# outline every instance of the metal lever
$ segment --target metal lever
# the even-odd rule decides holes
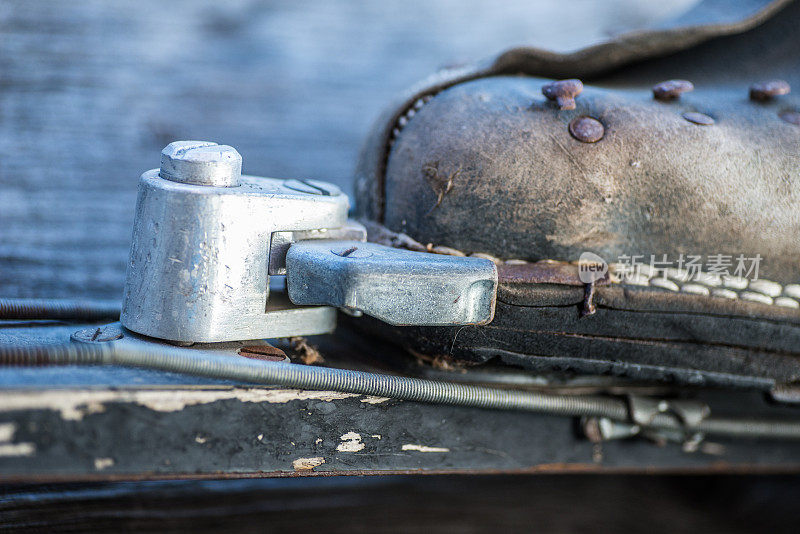
[[[336,307],[363,312],[393,324],[437,325],[484,324],[493,318],[498,273],[492,261],[410,252],[361,242],[366,239],[365,227],[347,220],[349,200],[336,186],[315,180],[281,180],[241,175],[241,156],[232,147],[197,141],[178,141],[163,149],[161,168],[148,171],[141,176],[121,317],[123,327],[150,337],[181,342],[218,342],[327,333],[335,328]],[[287,274],[291,301],[282,304],[270,290],[270,277]]]
[[[290,300],[298,305],[328,305],[361,312],[393,325],[477,325],[489,323],[494,315],[498,277],[496,265],[488,259],[448,256],[404,250],[376,244],[353,241],[308,241],[292,244],[286,256],[287,287]]]

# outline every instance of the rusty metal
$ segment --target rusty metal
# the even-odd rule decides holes
[[[683,118],[688,121],[698,125],[712,125],[716,122],[713,118],[705,114],[697,112],[686,112],[682,114]]]
[[[792,110],[788,111],[780,112],[779,117],[786,122],[795,125],[800,126],[800,112]]]
[[[654,99],[662,101],[671,101],[679,98],[682,93],[693,91],[695,86],[689,81],[685,80],[674,79],[661,82],[652,87]]]
[[[593,444],[601,443],[603,441],[603,437],[599,423],[599,418],[595,417],[582,418],[580,422],[581,429],[585,437]]]
[[[581,317],[585,317],[596,313],[596,307],[593,300],[595,293],[595,281],[584,284],[584,295],[583,306],[581,312]]]
[[[269,361],[287,361],[288,358],[284,351],[267,343],[260,345],[244,346],[239,351],[240,355],[248,358]]]
[[[594,118],[586,116],[582,116],[572,120],[569,125],[569,131],[573,137],[579,141],[586,143],[594,143],[603,138],[605,131],[603,124],[598,120]]]
[[[789,83],[783,80],[775,79],[776,80],[761,81],[750,86],[749,96],[751,100],[760,101],[767,101],[776,96],[788,94],[791,89]]]
[[[543,86],[541,90],[543,95],[548,99],[556,102],[561,110],[568,110],[575,109],[576,105],[574,99],[583,91],[583,85],[581,81],[577,79],[568,79],[551,82]]]

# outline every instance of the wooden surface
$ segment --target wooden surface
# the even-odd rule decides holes
[[[305,391],[217,381],[135,369],[72,366],[40,369],[0,369],[0,483],[188,478],[420,473],[729,472],[797,472],[800,468],[800,442],[711,438],[695,453],[686,453],[678,442],[659,446],[649,439],[615,440],[595,446],[582,435],[576,419],[535,413],[455,407],[333,392]],[[342,326],[335,336],[319,336],[315,341],[331,366],[350,368],[381,364],[389,371],[409,360],[403,352],[354,334]],[[718,416],[733,412],[754,417],[793,417],[797,409],[769,406],[759,392],[728,395],[711,392],[697,392]],[[33,323],[0,323],[0,343],[64,342],[80,326]]]
[[[10,297],[72,297],[120,298],[131,229],[137,179],[143,171],[158,166],[161,147],[176,139],[212,140],[235,146],[243,155],[245,173],[278,177],[307,177],[333,181],[348,191],[359,147],[370,125],[390,96],[445,65],[480,59],[512,45],[529,44],[560,49],[574,48],[602,39],[610,32],[638,26],[681,10],[695,0],[652,2],[571,0],[559,2],[505,1],[501,8],[490,2],[448,0],[324,1],[189,1],[131,0],[111,3],[100,0],[75,2],[15,0],[0,6],[0,295]]]
[[[180,482],[145,482],[122,484],[0,486],[0,526],[26,532],[80,531],[107,532],[227,532],[326,533],[335,534],[434,532],[438,534],[457,534],[523,532],[587,534],[608,532],[733,534],[747,532],[796,533],[796,496],[800,490],[800,479],[783,477],[649,477],[572,475],[568,477],[451,476],[447,477],[342,477],[313,479]]]
[[[230,1],[84,0],[80,2],[9,0],[0,5],[0,296],[119,298],[129,243],[137,178],[142,171],[158,166],[160,148],[176,138],[208,139],[233,145],[244,155],[244,172],[279,177],[309,177],[333,181],[351,192],[351,174],[364,134],[390,96],[444,65],[482,58],[512,45],[529,44],[564,50],[595,42],[613,31],[639,26],[682,9],[695,0],[653,2],[576,0],[496,3],[458,0]],[[215,481],[0,485],[0,526],[30,531],[81,530],[207,531],[352,532],[497,532],[533,529],[543,532],[589,532],[604,531],[791,532],[798,489],[797,479],[756,478],[572,477],[350,477]],[[51,456],[38,467],[65,472],[123,471],[114,454],[126,434],[113,435],[112,413],[125,431],[141,430],[131,443],[147,439],[151,426],[168,433],[171,413],[111,401],[107,411],[86,415],[87,434],[76,432],[60,451],[57,439],[18,411],[7,446],[35,436]],[[123,389],[137,383],[176,388],[186,386],[186,377],[129,370],[55,370],[0,371],[0,384],[7,390],[21,384],[79,386],[101,383]],[[593,461],[586,442],[576,445],[574,430],[565,419],[528,417],[571,441],[574,450],[550,443],[551,456]],[[251,435],[247,451],[236,453],[236,437],[219,435],[216,452],[255,455],[261,450],[255,428],[245,427]],[[336,451],[342,434],[323,428],[331,465],[342,466],[350,453]],[[231,417],[222,400],[192,408],[204,412],[206,428],[213,428],[217,417]],[[173,445],[199,450],[210,444],[183,427]],[[283,443],[283,455],[265,454],[264,462],[293,472],[292,457]],[[324,408],[334,403],[308,400],[272,406],[287,409]],[[381,406],[357,402],[359,412],[376,414],[371,421],[386,423]],[[28,338],[56,342],[70,327],[61,326]],[[41,409],[37,415],[62,421],[52,428],[75,432],[56,410]],[[515,421],[499,429],[515,433],[528,445],[530,432]],[[519,465],[520,459],[485,452],[480,460]],[[404,450],[394,463],[409,466],[423,452]],[[624,464],[631,448],[623,442],[611,456]],[[3,329],[4,339],[18,341],[25,335]],[[92,442],[108,448],[100,458],[90,446]],[[356,416],[345,407],[338,417]],[[71,456],[77,463],[53,463]],[[14,468],[13,454],[3,464]]]

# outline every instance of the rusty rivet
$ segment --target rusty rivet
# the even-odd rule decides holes
[[[591,417],[581,420],[581,426],[584,434],[589,441],[596,444],[603,442],[603,434],[597,417]]]
[[[702,125],[712,125],[716,122],[713,118],[705,114],[697,112],[685,112],[682,116],[684,119],[695,124]]]
[[[691,81],[674,79],[661,82],[655,85],[652,89],[654,98],[663,101],[670,101],[679,98],[682,93],[689,92],[695,89]]]
[[[287,357],[284,351],[278,348],[268,344],[263,345],[245,346],[238,351],[240,355],[248,358],[269,361],[285,361]]]
[[[779,117],[786,122],[799,126],[800,126],[800,112],[792,110],[788,111],[780,112]]]
[[[574,138],[585,143],[593,143],[598,141],[604,137],[604,127],[602,123],[596,119],[587,116],[583,116],[573,119],[569,124],[569,131]]]
[[[790,86],[788,82],[776,79],[756,83],[750,86],[750,99],[757,101],[766,101],[771,99],[775,96],[788,94],[790,91]]]
[[[583,85],[581,81],[577,79],[568,79],[551,82],[543,86],[541,90],[543,95],[548,99],[552,101],[556,101],[561,110],[568,110],[575,109],[575,98],[583,91]]]

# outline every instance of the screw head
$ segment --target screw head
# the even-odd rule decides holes
[[[771,99],[775,96],[788,94],[790,91],[790,86],[788,82],[776,79],[756,83],[750,86],[750,99],[757,101],[766,101]]]
[[[574,99],[583,91],[583,85],[581,81],[577,79],[565,79],[551,82],[543,86],[541,90],[543,95],[548,99],[552,101],[556,101],[560,110],[568,110],[575,109],[576,105]]]
[[[595,143],[604,137],[604,127],[602,123],[596,119],[587,116],[583,116],[573,119],[569,124],[569,131],[572,136],[579,141],[586,143]]]
[[[165,179],[181,183],[221,187],[234,187],[239,185],[242,161],[241,155],[232,147],[211,142],[197,141],[176,141],[168,145],[162,150],[160,176]]]
[[[716,122],[713,118],[705,114],[697,112],[686,112],[682,114],[683,118],[688,121],[698,125],[712,125]]]
[[[663,101],[671,101],[679,98],[682,93],[693,91],[694,87],[691,81],[674,79],[661,82],[655,85],[652,89],[654,98]]]

